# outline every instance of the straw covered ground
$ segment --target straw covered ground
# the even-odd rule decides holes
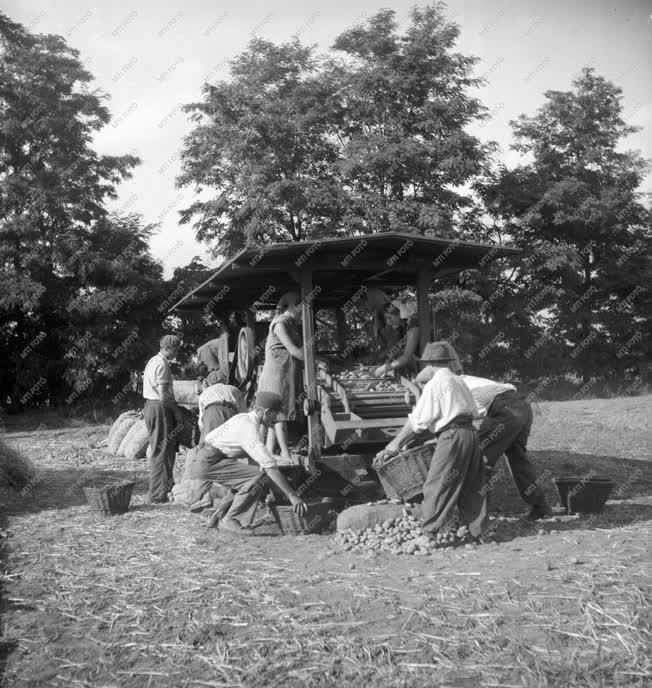
[[[523,508],[508,479],[500,480],[494,498],[500,543],[445,551],[429,556],[363,555],[339,550],[330,535],[293,537],[261,536],[242,541],[203,526],[205,518],[171,505],[145,506],[145,466],[108,456],[101,446],[107,426],[30,427],[28,421],[4,436],[11,445],[31,458],[40,470],[27,490],[1,495],[9,507],[0,526],[2,561],[0,675],[7,686],[167,687],[340,686],[423,687],[650,686],[649,547],[652,512],[652,465],[644,460],[651,444],[650,396],[630,399],[550,403],[538,405],[531,445],[534,460],[546,476],[594,473],[611,476],[618,484],[602,515],[531,525],[510,516]],[[110,472],[138,478],[130,512],[122,516],[102,517],[89,512],[79,485],[90,476]]]

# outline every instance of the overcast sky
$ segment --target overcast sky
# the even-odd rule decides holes
[[[178,210],[192,199],[192,191],[175,189],[182,138],[190,129],[179,105],[198,100],[202,83],[228,77],[227,60],[240,53],[254,36],[282,43],[294,35],[325,52],[338,34],[382,8],[391,7],[403,23],[415,2],[395,0],[287,0],[281,3],[256,0],[217,2],[161,0],[157,2],[70,0],[2,0],[2,10],[33,32],[58,33],[81,52],[82,60],[96,78],[96,86],[111,96],[109,104],[114,120],[96,138],[96,149],[102,153],[133,153],[143,159],[132,180],[122,185],[115,209],[142,214],[146,222],[160,222],[161,229],[152,241],[152,254],[163,262],[167,273],[206,251],[195,242],[193,228],[178,223]],[[652,0],[448,0],[448,16],[462,26],[458,50],[481,58],[477,71],[490,82],[478,94],[493,113],[492,120],[472,129],[481,139],[498,141],[506,164],[514,164],[518,158],[509,148],[511,132],[508,122],[522,113],[533,114],[542,103],[545,89],[567,90],[583,66],[591,66],[623,89],[626,120],[645,129],[629,138],[628,145],[652,159],[652,40]],[[652,192],[652,176],[648,176],[643,189]]]

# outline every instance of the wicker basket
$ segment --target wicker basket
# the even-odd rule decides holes
[[[423,485],[427,476],[434,448],[434,444],[426,444],[403,452],[383,463],[377,470],[378,475],[387,497],[391,499],[400,499],[407,500],[423,493]]]
[[[606,478],[586,478],[570,476],[562,478],[554,478],[553,482],[559,495],[561,504],[566,510],[567,514],[578,513],[601,513],[609,495],[614,486],[613,482]]]
[[[268,505],[282,533],[286,535],[311,534],[318,533],[324,530],[329,524],[332,519],[331,511],[333,507],[333,503],[331,499],[323,501],[320,499],[309,499],[304,500],[308,506],[308,513],[304,516],[300,516],[295,514],[292,507],[284,505],[280,506],[272,503]]]
[[[97,479],[82,488],[91,509],[106,515],[112,515],[125,513],[128,509],[135,482],[123,479],[118,479],[109,477]]]

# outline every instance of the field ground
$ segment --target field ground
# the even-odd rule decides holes
[[[538,404],[531,445],[533,459],[546,476],[595,473],[612,477],[617,486],[602,515],[533,525],[504,516],[524,509],[508,478],[499,481],[492,503],[499,511],[499,544],[437,552],[431,556],[362,555],[338,550],[330,536],[255,537],[242,542],[203,525],[204,518],[172,505],[145,506],[145,466],[109,456],[98,446],[109,428],[69,423],[65,428],[52,416],[17,418],[4,437],[31,457],[41,468],[36,486],[23,500],[7,494],[10,509],[0,525],[0,547],[3,556],[0,682],[8,686],[168,687],[353,686],[472,688],[650,686],[649,547],[652,515],[651,396],[635,398]],[[107,519],[90,513],[78,484],[91,474],[107,470],[137,477],[137,490],[128,514]],[[545,490],[555,492],[548,478]]]

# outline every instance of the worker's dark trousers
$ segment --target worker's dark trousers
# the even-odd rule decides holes
[[[470,533],[477,537],[486,529],[488,522],[486,493],[483,489],[483,474],[482,461],[476,432],[471,423],[457,425],[443,431],[439,434],[426,480],[423,487],[422,519],[423,529],[434,533],[448,525],[454,515],[455,507],[459,507],[460,517],[463,523],[469,526]]]
[[[188,478],[205,480],[217,482],[236,491],[233,501],[225,516],[242,522],[247,516],[251,517],[251,513],[256,503],[266,492],[268,488],[268,479],[265,473],[261,472],[259,466],[253,466],[241,460],[228,458],[218,450],[205,444],[187,452],[186,469]]]
[[[145,400],[144,409],[144,420],[149,433],[149,445],[151,449],[150,466],[150,476],[148,498],[153,501],[167,501],[167,494],[173,484],[173,470],[176,453],[178,431],[173,412],[159,401],[153,400]]]
[[[488,410],[487,416],[483,418],[479,429],[480,447],[487,460],[488,466],[492,469],[503,454],[506,455],[510,471],[517,488],[523,500],[532,506],[545,506],[546,502],[545,496],[538,483],[534,467],[527,457],[527,444],[533,420],[531,405],[515,391],[506,391],[496,396]]]

